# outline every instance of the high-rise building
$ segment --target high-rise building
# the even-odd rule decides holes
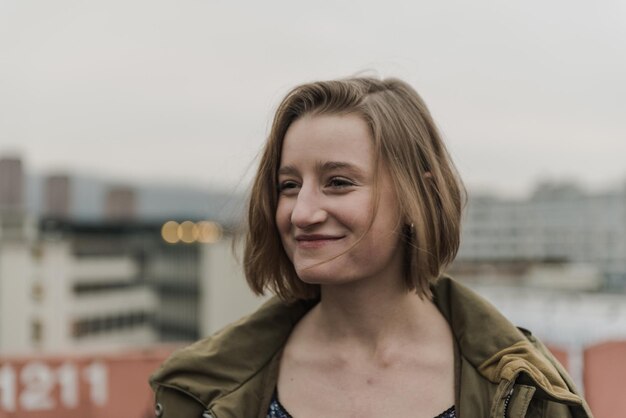
[[[24,177],[22,163],[21,159],[16,157],[2,157],[0,160],[0,210],[4,210],[19,211],[23,209],[24,205]]]
[[[44,201],[43,216],[48,218],[63,219],[68,219],[71,215],[71,185],[70,176],[63,174],[54,174],[46,177],[44,187]]]
[[[136,217],[137,209],[136,194],[133,188],[126,186],[113,186],[107,191],[105,205],[105,218],[110,221],[128,220],[132,220]]]

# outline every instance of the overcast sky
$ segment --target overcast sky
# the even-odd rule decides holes
[[[489,188],[511,194],[525,193],[538,179],[574,179],[595,188],[623,182],[626,177],[626,4],[623,0],[589,1],[568,0],[484,1],[263,1],[235,2],[204,0],[94,0],[0,0],[0,155],[21,154],[28,170],[39,174],[51,171],[85,172],[132,182],[146,181],[230,187],[247,182],[253,173],[254,161],[268,131],[272,113],[283,94],[294,85],[305,81],[345,76],[364,70],[406,79],[423,95],[445,136],[453,157],[470,189]]]

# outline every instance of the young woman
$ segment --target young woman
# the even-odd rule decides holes
[[[397,79],[354,78],[306,84],[293,89],[280,104],[260,163],[250,199],[244,269],[251,289],[260,294],[268,290],[278,295],[252,315],[214,335],[174,354],[152,378],[151,383],[156,393],[156,416],[163,417],[245,418],[390,417],[433,418],[540,417],[590,417],[590,411],[561,367],[533,336],[514,327],[483,299],[440,273],[453,260],[458,248],[464,190],[425,103],[409,85]]]

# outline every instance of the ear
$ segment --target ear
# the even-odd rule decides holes
[[[424,173],[424,178],[427,179],[431,179],[433,177],[431,172],[429,171],[428,171]]]

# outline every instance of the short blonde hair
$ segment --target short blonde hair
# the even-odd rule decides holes
[[[299,279],[291,262],[284,251],[275,220],[278,199],[277,174],[280,165],[283,140],[288,129],[295,120],[307,114],[356,114],[367,122],[373,139],[376,164],[380,158],[389,170],[404,222],[405,276],[407,290],[414,290],[421,296],[432,297],[430,286],[439,276],[444,267],[454,260],[459,247],[461,215],[465,199],[465,190],[427,107],[416,91],[408,84],[396,78],[380,79],[359,77],[346,79],[316,82],[300,85],[289,92],[278,107],[251,191],[248,210],[248,226],[244,254],[244,272],[249,285],[255,293],[262,295],[267,288],[286,300],[309,299],[319,296],[319,286],[305,283]]]

